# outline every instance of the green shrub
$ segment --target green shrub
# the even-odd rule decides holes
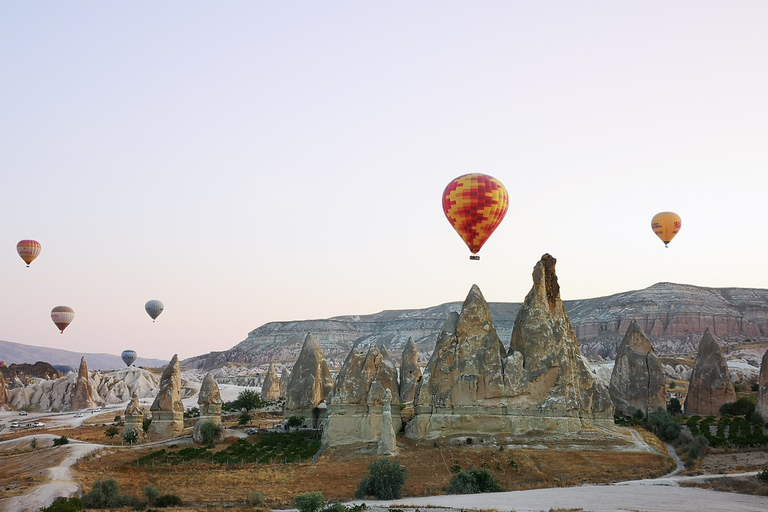
[[[318,512],[324,505],[325,501],[322,492],[309,492],[295,497],[294,504],[299,512]]]
[[[161,508],[182,506],[182,501],[180,497],[175,495],[169,494],[158,496],[152,505]]]
[[[735,402],[723,404],[720,409],[721,415],[742,416],[747,416],[755,410],[756,406],[756,399],[751,396],[747,397],[741,397]]]
[[[217,436],[220,436],[223,431],[222,425],[211,420],[204,420],[200,428],[200,432],[202,443],[206,445],[212,444]]]
[[[132,444],[136,443],[138,440],[138,432],[133,428],[129,428],[123,432],[123,440],[125,443]]]
[[[648,416],[648,423],[653,432],[661,439],[668,442],[673,441],[677,439],[682,429],[681,425],[677,423],[671,415],[665,410],[659,408]]]
[[[473,467],[468,471],[462,471],[452,477],[449,486],[449,492],[457,494],[468,494],[490,492],[499,492],[503,490],[498,483],[494,475],[487,470],[480,470]]]
[[[250,496],[248,501],[250,505],[255,506],[261,505],[265,503],[265,498],[262,492],[258,491],[254,491]]]
[[[115,437],[119,432],[119,429],[115,426],[109,426],[105,431],[105,436],[111,439]]]
[[[62,435],[62,436],[53,440],[53,446],[59,446],[68,444],[69,442],[68,438],[67,437]]]
[[[302,417],[298,416],[290,416],[286,422],[286,425],[290,428],[296,428],[300,427],[304,425],[304,420]]]
[[[79,498],[73,497],[69,498],[65,497],[57,497],[50,506],[40,508],[40,512],[80,512],[83,508],[83,503]]]
[[[758,473],[757,478],[762,482],[768,484],[768,467],[766,467]]]
[[[160,492],[157,487],[150,485],[146,485],[143,490],[143,494],[151,504],[155,500],[160,496]]]
[[[380,458],[372,462],[369,466],[369,475],[361,481],[355,494],[355,498],[361,499],[367,496],[373,496],[378,499],[385,500],[397,499],[401,497],[402,493],[402,487],[406,480],[407,476],[407,471],[405,466],[401,465],[399,461],[385,458]]]
[[[82,497],[82,501],[85,508],[114,508],[122,506],[122,500],[120,494],[118,482],[115,479],[111,478],[103,481],[99,479],[95,481],[91,490]]]
[[[30,441],[29,445],[32,450],[36,449],[38,443],[36,438],[33,437]]]
[[[248,412],[244,412],[239,416],[238,423],[240,425],[244,425],[248,424],[251,420],[251,416]]]
[[[670,414],[675,415],[682,414],[682,406],[678,398],[672,398],[667,405],[667,410]]]

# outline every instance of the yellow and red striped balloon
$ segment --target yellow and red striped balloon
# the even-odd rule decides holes
[[[507,191],[501,182],[495,178],[484,174],[475,173],[461,176],[451,181],[444,190],[442,202],[444,213],[453,227],[465,242],[474,256],[469,259],[480,259],[476,254],[482,247],[504,218],[509,205],[509,197]]]
[[[26,263],[28,268],[32,261],[40,254],[41,250],[41,244],[34,240],[21,240],[17,245],[17,251],[19,255]]]

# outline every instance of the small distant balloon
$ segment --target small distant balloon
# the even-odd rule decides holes
[[[58,306],[53,308],[51,312],[51,318],[55,324],[60,330],[63,335],[63,332],[72,321],[74,318],[74,311],[72,308],[65,306]]]
[[[667,248],[669,243],[674,238],[681,228],[681,220],[680,216],[673,212],[660,212],[653,217],[652,222],[652,230],[664,243]]]
[[[161,301],[157,300],[149,300],[145,305],[145,309],[149,316],[155,321],[158,316],[162,313],[164,309],[164,305]]]
[[[492,176],[476,173],[463,175],[451,181],[446,187],[442,196],[442,206],[447,219],[469,248],[471,253],[470,260],[479,260],[478,252],[499,225],[506,214],[509,204],[509,196],[507,190],[501,182]]]
[[[26,263],[28,268],[33,260],[34,261],[41,252],[41,244],[34,240],[22,240],[17,243],[16,249],[19,255]]]
[[[0,361],[0,368],[2,368],[6,367],[6,362],[4,361]]]
[[[137,354],[134,350],[126,350],[122,352],[121,357],[126,366],[130,367],[134,362],[136,360]]]

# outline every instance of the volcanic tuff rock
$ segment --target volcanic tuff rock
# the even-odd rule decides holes
[[[0,372],[0,411],[8,405],[8,400],[6,388],[6,383],[5,379]]]
[[[200,415],[193,429],[192,437],[194,442],[200,444],[205,442],[203,434],[203,430],[206,423],[212,423],[215,425],[221,425],[221,416],[223,401],[221,397],[219,388],[213,376],[209,373],[205,377],[202,382],[198,397],[198,404]],[[216,428],[214,431],[213,442],[218,443],[223,442],[224,438],[224,428]]]
[[[449,315],[439,336],[436,347],[417,388],[415,403],[415,417],[406,425],[406,435],[413,438],[429,438],[468,434],[524,434],[533,430],[561,434],[577,434],[585,427],[598,426],[613,430],[613,411],[606,387],[595,379],[586,361],[580,354],[576,338],[560,299],[554,258],[545,254],[534,269],[532,289],[527,296],[515,322],[510,349],[506,352],[496,332],[489,308],[477,286],[473,285],[459,315]]]
[[[762,358],[758,382],[759,386],[757,404],[756,409],[764,419],[768,418],[768,351],[767,349]]]
[[[290,381],[291,371],[287,367],[283,366],[283,369],[279,380],[280,396],[283,397],[285,396],[287,391],[288,385]]]
[[[595,298],[565,301],[564,305],[579,341],[581,351],[586,357],[596,360],[615,357],[617,347],[632,320],[647,334],[658,354],[663,355],[695,352],[705,329],[709,327],[724,345],[768,342],[768,289],[711,288],[669,283],[659,283],[644,289]],[[454,302],[419,310],[384,311],[373,315],[336,317],[329,319],[268,323],[252,331],[245,340],[229,351],[198,356],[184,361],[184,365],[210,369],[229,361],[246,361],[250,364],[294,360],[299,353],[305,332],[313,332],[332,366],[339,368],[351,348],[383,344],[398,358],[409,336],[414,338],[421,362],[429,359],[443,324],[450,313],[460,311],[461,303]],[[489,303],[497,332],[502,340],[509,340],[520,303]],[[759,359],[752,364],[759,365]]]
[[[71,407],[74,410],[93,408],[96,404],[94,388],[89,378],[85,357],[83,356],[81,359],[77,377],[75,384],[72,398]]]
[[[159,392],[150,408],[152,419],[148,433],[151,440],[165,439],[179,436],[183,429],[183,416],[184,408],[181,398],[181,372],[177,355],[175,354],[164,370],[161,378]]]
[[[314,423],[318,422],[320,418],[318,407],[333,389],[334,382],[320,347],[312,334],[307,334],[300,354],[294,366],[286,394],[286,402],[285,406],[286,416],[298,416],[306,418],[312,418]]]
[[[136,441],[143,441],[146,436],[143,430],[144,411],[140,405],[138,393],[134,392],[131,400],[127,405],[125,411],[125,423],[122,434],[123,439],[129,437],[131,432],[135,432]]]
[[[632,416],[638,409],[647,415],[659,408],[666,408],[666,382],[665,371],[654,350],[648,338],[635,321],[632,321],[622,341],[619,346],[609,386],[610,396],[617,413],[627,416]]]
[[[403,407],[401,411],[401,415],[403,422],[410,421],[415,412],[413,401],[414,401],[417,386],[422,376],[422,372],[421,368],[418,364],[418,353],[413,339],[410,336],[402,353],[399,378],[400,402]]]
[[[54,380],[62,376],[51,364],[42,361],[38,361],[33,364],[22,363],[20,364],[11,364],[5,367],[0,367],[0,372],[8,383],[18,379],[24,386],[36,380],[42,379],[49,380]],[[7,344],[7,342],[2,343]]]
[[[261,396],[261,400],[265,402],[272,402],[277,400],[281,396],[280,391],[280,383],[273,363],[270,363],[267,374],[262,385]]]
[[[699,345],[699,349],[695,362],[684,407],[686,414],[704,416],[719,415],[720,408],[724,403],[736,402],[736,396],[725,359],[717,342],[708,329],[707,329]]]
[[[382,428],[400,430],[401,425],[397,376],[397,369],[393,359],[386,349],[373,346],[366,351],[353,349],[349,354],[337,378],[333,392],[328,396],[327,403],[328,408],[323,430],[323,445],[333,446],[363,442],[378,442],[384,434]],[[389,412],[385,422],[385,407]]]

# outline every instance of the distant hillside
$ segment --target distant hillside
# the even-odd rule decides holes
[[[85,356],[87,364],[89,370],[110,370],[119,369],[125,366],[120,356],[116,355],[99,353],[80,353],[59,349],[32,346],[0,340],[0,360],[4,361],[9,365],[15,363],[19,364],[24,363],[34,364],[36,362],[41,361],[56,365],[68,366],[77,369],[80,365],[81,356]],[[138,366],[153,367],[165,366],[169,361],[144,358],[137,358],[134,364]]]
[[[706,328],[710,328],[722,344],[751,343],[768,343],[768,289],[710,288],[670,283],[659,283],[645,289],[596,298],[564,302],[584,355],[595,360],[614,357],[616,347],[632,320],[637,320],[660,354],[689,353],[695,351]],[[210,353],[181,361],[184,366],[209,369],[228,362],[262,364],[271,361],[291,361],[297,357],[306,334],[312,332],[332,366],[340,366],[353,346],[385,345],[398,361],[407,338],[414,337],[422,360],[427,360],[431,354],[441,327],[449,312],[461,310],[461,302],[452,302],[424,309],[385,311],[371,315],[335,317],[328,319],[268,323],[250,332],[246,339],[227,351]],[[521,303],[489,303],[495,326],[502,341],[508,346],[515,319]]]

